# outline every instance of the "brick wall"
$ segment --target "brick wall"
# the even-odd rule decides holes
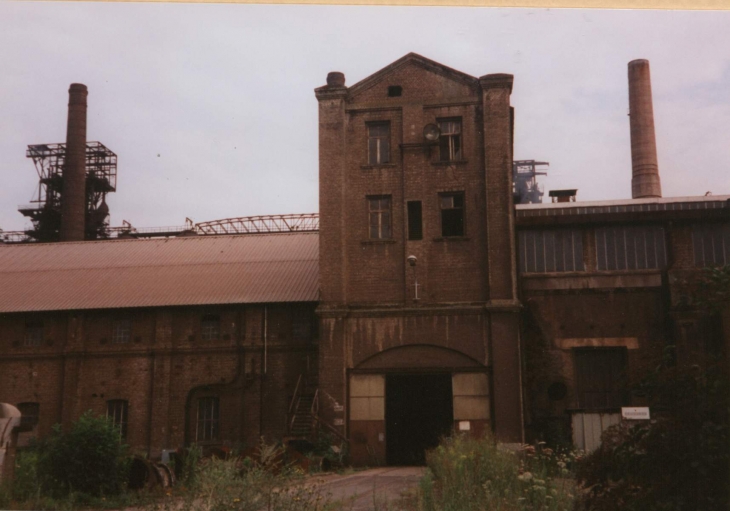
[[[54,313],[0,315],[0,403],[36,402],[40,404],[40,425],[24,437],[48,435],[53,424],[61,422],[66,426],[87,409],[103,416],[107,412],[107,401],[119,399],[128,401],[128,425],[127,442],[135,449],[157,456],[162,449],[176,449],[194,440],[197,397],[216,394],[220,400],[220,439],[215,445],[254,445],[263,433],[271,440],[285,436],[285,417],[293,389],[300,374],[316,371],[317,352],[314,304],[274,304],[264,306],[217,306]],[[43,321],[44,339],[40,346],[24,346],[24,333],[28,321]],[[202,341],[201,320],[206,314],[220,317],[220,334],[216,340]],[[126,343],[112,343],[114,321],[120,318],[131,319],[132,338]]]

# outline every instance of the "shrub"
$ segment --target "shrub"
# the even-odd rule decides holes
[[[224,458],[212,457],[201,460],[194,468],[194,484],[182,490],[168,491],[164,502],[151,507],[156,511],[319,511],[329,506],[329,496],[322,493],[318,484],[305,483],[301,472],[282,463],[284,452],[281,448],[267,444],[262,440],[255,453],[255,460],[250,457],[243,458],[234,456]]]
[[[68,432],[62,432],[60,425],[54,426],[52,433],[38,448],[38,476],[44,489],[54,495],[63,496],[75,492],[93,496],[118,494],[125,486],[131,459],[128,455],[127,448],[121,441],[118,429],[105,417],[95,417],[90,411],[85,413],[73,424]]]
[[[728,506],[728,443],[730,439],[727,420],[728,402],[728,381],[718,367],[710,367],[706,371],[694,366],[689,368],[662,368],[649,378],[643,387],[660,412],[656,420],[635,424],[623,423],[611,428],[604,433],[601,446],[579,466],[577,477],[584,489],[577,509],[598,511],[619,509],[634,510],[726,510]]]
[[[514,510],[540,509],[551,510],[569,510],[572,506],[571,481],[568,477],[570,456],[537,446],[525,446],[518,452],[501,449],[491,438],[477,439],[460,435],[442,440],[441,445],[427,454],[428,471],[419,484],[418,506],[422,511]]]

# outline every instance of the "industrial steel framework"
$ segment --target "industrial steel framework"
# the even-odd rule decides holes
[[[66,143],[48,144],[29,145],[25,156],[32,159],[39,177],[39,184],[30,205],[20,205],[18,210],[33,222],[33,229],[25,232],[29,238],[39,241],[57,241],[60,226],[61,210],[61,198],[63,190],[63,170],[66,158]],[[86,239],[92,239],[108,237],[106,219],[109,213],[105,200],[106,194],[116,191],[117,155],[100,142],[93,141],[86,144]]]
[[[542,185],[538,183],[536,177],[540,175],[547,175],[546,171],[537,168],[549,166],[549,162],[541,162],[533,160],[521,160],[519,161],[513,161],[513,192],[515,196],[515,203],[520,204],[542,203],[544,192]]]
[[[319,215],[315,213],[307,214],[267,215],[231,218],[204,222],[194,224],[191,219],[186,219],[186,225],[161,227],[137,228],[124,219],[122,226],[107,228],[106,234],[108,238],[139,238],[172,237],[184,235],[214,235],[237,234],[257,234],[291,232],[317,232],[319,228]],[[29,242],[39,240],[29,235],[27,231],[0,231],[0,242],[15,243]]]
[[[319,214],[314,213],[310,214],[268,215],[231,218],[205,222],[195,224],[195,231],[200,234],[229,234],[256,233],[318,231],[319,227]]]

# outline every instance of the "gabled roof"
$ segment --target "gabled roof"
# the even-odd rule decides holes
[[[479,82],[478,78],[472,76],[449,67],[415,53],[411,52],[387,66],[348,88],[349,95],[355,95],[370,88],[385,79],[389,74],[402,67],[411,64],[417,65],[425,69],[469,86],[477,86]]]
[[[0,312],[13,312],[218,304],[289,302],[313,302],[318,300],[318,232],[251,235],[184,237],[157,239],[140,239],[37,244],[0,244]]]

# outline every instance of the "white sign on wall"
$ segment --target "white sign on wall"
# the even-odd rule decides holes
[[[628,420],[650,420],[650,412],[648,407],[622,407],[622,418]]]

